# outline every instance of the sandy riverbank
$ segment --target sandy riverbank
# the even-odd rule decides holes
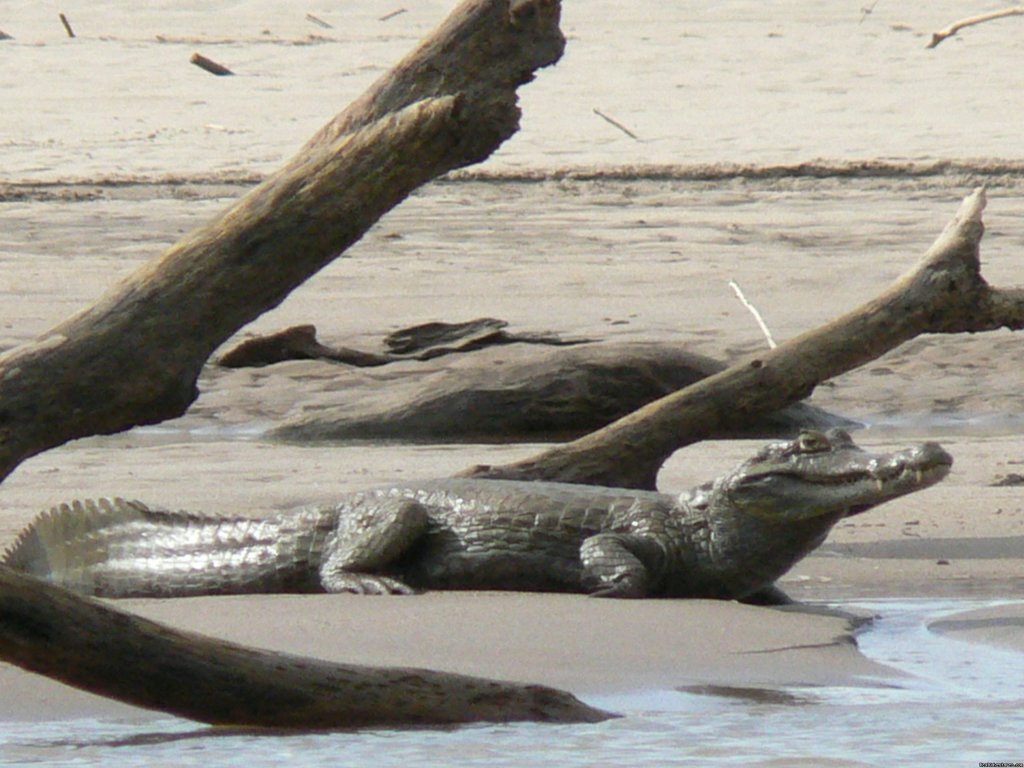
[[[851,641],[855,626],[846,618],[707,601],[604,601],[575,596],[486,593],[438,593],[406,598],[363,598],[348,596],[269,596],[121,602],[122,607],[174,625],[260,647],[356,663],[423,666],[562,686],[584,696],[703,685],[755,686],[899,684],[899,672],[865,659]],[[88,440],[30,460],[5,485],[4,540],[37,510],[60,498],[116,492],[193,509],[266,512],[397,477],[449,473],[475,460],[495,461],[534,450],[537,446],[374,446],[319,448],[268,445],[259,441],[177,440],[165,437]],[[820,553],[800,563],[781,585],[796,598],[814,603],[871,597],[1014,597],[1022,594],[1020,541],[1024,541],[1024,520],[1011,488],[990,487],[992,474],[1021,443],[1015,438],[953,438],[942,440],[958,459],[953,474],[941,485],[882,507],[839,527]],[[93,716],[146,716],[141,712],[90,697],[8,667],[2,667],[0,685],[8,694],[0,705],[0,717],[42,719]],[[729,467],[752,450],[756,442],[712,442],[677,453],[662,474],[662,487],[681,488]],[[1007,636],[1019,631],[1019,605],[996,609],[966,624],[942,625],[940,631],[961,631],[972,641],[1008,643]],[[862,432],[861,441],[881,449],[910,441],[910,437],[880,442]]]
[[[922,253],[955,207],[963,178],[917,180],[802,180],[707,184],[642,181],[509,183],[463,182],[437,185],[400,208],[351,253],[243,333],[264,332],[299,322],[315,322],[326,341],[366,346],[397,325],[489,315],[508,318],[515,328],[611,339],[677,341],[699,352],[726,358],[764,343],[750,318],[724,284],[736,275],[780,339],[791,336],[875,294]],[[546,596],[432,595],[405,600],[296,597],[132,603],[129,608],[174,624],[264,647],[364,663],[421,665],[561,685],[582,694],[691,685],[847,684],[894,674],[860,656],[843,619],[705,603],[635,605]],[[882,450],[924,439],[939,439],[956,458],[953,474],[937,487],[886,506],[838,527],[820,553],[799,564],[782,585],[799,600],[945,596],[1008,598],[1024,596],[1024,511],[1019,486],[991,485],[1024,467],[1019,371],[1024,349],[1013,334],[925,338],[820,389],[812,402],[872,424],[856,436],[863,445]],[[354,372],[329,363],[299,362],[243,371],[207,370],[200,398],[187,416],[156,428],[73,444],[29,460],[4,483],[0,540],[7,542],[37,511],[76,496],[123,495],[181,508],[260,514],[397,478],[443,476],[473,464],[499,462],[538,451],[537,445],[377,445],[305,447],[275,444],[259,437],[270,426],[343,399],[356,379],[424,376],[446,363],[443,359],[380,373]],[[112,274],[123,273],[227,202],[221,196],[181,199],[159,186],[106,191],[91,200],[32,200],[0,209],[6,223],[7,343],[24,341],[102,291]],[[125,709],[4,667],[0,716],[31,719],[130,714]],[[985,267],[994,283],[1013,284],[1023,196],[1007,181],[992,192]],[[740,441],[696,445],[673,456],[659,479],[663,490],[680,489],[708,480],[750,455],[757,443]],[[1020,630],[997,611],[996,621],[972,623],[966,637],[980,641]],[[472,196],[443,239],[427,223]],[[69,274],[65,253],[77,253]]]
[[[924,177],[631,179],[448,182],[432,185],[388,216],[348,254],[242,333],[267,332],[298,323],[316,323],[324,340],[355,345],[398,326],[492,315],[509,320],[514,328],[611,339],[677,341],[700,353],[728,358],[765,342],[726,284],[736,278],[779,339],[788,338],[874,296],[921,255],[975,184],[991,186],[983,249],[985,275],[997,286],[1021,282],[1024,194],[1018,172],[989,176],[969,164]],[[319,41],[281,6],[253,0],[216,15],[188,2],[157,14],[99,2],[71,17],[82,37],[70,42],[38,3],[14,3],[4,22],[10,108],[0,115],[5,183],[30,181],[41,186],[0,195],[0,348],[25,342],[83,306],[244,191],[247,180],[271,169],[441,18],[449,3],[425,3],[382,27],[383,8],[364,4]],[[695,18],[668,19],[664,4],[577,3],[567,10],[568,55],[523,92],[524,129],[487,167],[497,172],[572,166],[880,160],[993,159],[1019,156],[1021,68],[991,66],[1018,55],[1022,40],[1010,30],[983,26],[925,54],[924,37],[963,10],[951,0],[898,12],[884,3],[862,24],[855,6],[796,13],[800,4],[724,3]],[[124,607],[170,623],[256,645],[346,661],[422,665],[560,685],[585,695],[688,685],[846,684],[895,675],[858,654],[846,619],[706,602],[613,603],[566,596],[441,594],[399,599],[295,596],[128,603]],[[1021,487],[991,485],[1024,466],[1022,370],[1024,345],[1013,333],[923,338],[818,390],[814,403],[872,424],[857,441],[879,449],[934,437],[952,451],[957,463],[946,482],[839,527],[821,552],[798,566],[782,585],[802,601],[887,596],[1024,597],[1024,505]],[[327,364],[296,363],[258,371],[207,371],[193,411],[162,428],[76,443],[27,461],[0,487],[0,546],[39,510],[72,497],[118,494],[189,509],[259,514],[395,478],[437,476],[534,452],[537,446],[281,446],[258,439],[266,427],[342,394],[354,373]],[[0,666],[0,719],[140,715]],[[660,478],[664,490],[701,483],[749,455],[752,443],[697,445],[673,457]],[[1019,647],[1019,609],[1008,607],[934,629]],[[215,80],[186,63],[196,47],[229,62],[241,76]],[[634,141],[594,116],[597,106],[633,127],[643,140]]]

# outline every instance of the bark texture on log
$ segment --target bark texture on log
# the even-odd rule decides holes
[[[371,371],[357,377],[348,372],[308,385],[299,412],[271,431],[271,437],[297,443],[372,439],[441,442],[550,442],[576,439],[657,400],[726,368],[725,364],[666,343],[608,342],[538,350],[534,346],[519,344],[462,355],[442,367],[419,364],[401,366],[401,374],[378,376]],[[714,431],[713,438],[794,436],[803,428],[855,427],[859,424],[806,404],[798,403],[776,412],[757,414],[731,431]]]
[[[332,729],[387,725],[423,726],[486,721],[596,722],[614,716],[588,706],[569,694],[544,686],[517,684],[415,668],[378,668],[335,663],[259,650],[180,631],[117,610],[0,566],[0,658],[70,685],[134,705],[213,724],[306,729]]]
[[[551,0],[465,0],[431,36],[310,141],[295,158],[215,220],[191,234],[109,292],[98,303],[43,335],[37,342],[0,356],[0,479],[27,457],[82,436],[111,433],[181,415],[195,398],[198,374],[213,350],[244,324],[277,305],[297,286],[334,259],[418,186],[448,171],[484,159],[518,128],[517,87],[531,79],[536,69],[556,62],[565,42],[558,27],[559,3]]]
[[[965,199],[955,217],[917,265],[876,298],[828,324],[779,345],[777,349],[748,358],[719,373],[649,405],[600,430],[527,459],[504,466],[476,466],[463,472],[467,476],[520,479],[542,479],[654,489],[659,468],[675,450],[703,439],[727,426],[742,424],[756,414],[773,411],[810,396],[817,385],[872,360],[919,334],[977,332],[1005,328],[1018,330],[1024,327],[1024,289],[999,290],[990,287],[981,275],[979,249],[983,233],[982,214],[986,201],[984,190],[978,189]]]
[[[91,307],[55,327],[35,342],[0,355],[0,480],[24,459],[78,437],[115,432],[181,415],[195,399],[198,375],[213,350],[243,325],[279,303],[296,287],[358,240],[373,223],[417,187],[443,173],[484,159],[518,128],[517,90],[538,68],[556,62],[563,49],[558,0],[465,0],[426,41],[314,138],[294,159],[211,223],[188,236],[114,288]],[[373,724],[435,724],[484,720],[597,720],[606,717],[559,691],[418,670],[361,668],[279,656],[188,635],[120,613],[0,568],[0,658],[93,692],[207,722],[286,727],[354,727]]]

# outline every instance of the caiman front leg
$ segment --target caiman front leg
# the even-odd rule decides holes
[[[415,500],[395,498],[376,500],[371,504],[354,509],[341,511],[337,528],[326,543],[325,554],[319,570],[321,584],[326,591],[332,593],[347,592],[361,594],[413,594],[414,590],[400,580],[377,573],[395,561],[426,531],[428,520],[426,509]]]
[[[656,541],[649,537],[626,534],[602,533],[587,538],[580,547],[580,557],[584,570],[584,582],[591,596],[622,598],[642,598],[647,596],[655,585],[655,575],[661,572],[665,556],[664,550]]]

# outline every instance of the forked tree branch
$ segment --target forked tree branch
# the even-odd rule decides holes
[[[98,303],[43,335],[36,343],[20,347],[0,357],[0,480],[25,458],[79,437],[120,431],[182,415],[196,397],[196,382],[202,367],[215,348],[246,323],[280,303],[288,293],[356,242],[378,219],[420,185],[448,171],[484,159],[518,129],[517,88],[560,57],[564,44],[557,0],[464,0],[429,38],[316,135],[293,160],[208,225],[191,234],[109,292]]]
[[[37,341],[0,356],[0,480],[25,458],[78,437],[113,432],[181,415],[194,400],[199,372],[214,349],[244,324],[281,302],[289,292],[357,241],[374,222],[418,186],[446,171],[484,159],[518,128],[517,90],[538,68],[556,62],[563,49],[558,0],[465,0],[425,42],[315,137],[292,161],[211,223],[188,236],[80,314],[60,324]],[[561,691],[420,670],[360,668],[270,654],[178,632],[130,616],[0,567],[0,659],[103,695],[208,722],[284,727],[355,727],[372,724],[432,724],[486,720],[592,720],[607,717]]]
[[[965,199],[956,215],[919,264],[873,300],[822,327],[807,332],[767,352],[747,358],[724,371],[648,405],[602,429],[519,462],[501,466],[477,466],[462,473],[469,476],[517,479],[539,479],[654,489],[658,470],[674,450],[709,437],[715,431],[740,426],[756,414],[773,411],[808,397],[818,384],[863,365],[920,334],[973,332],[1024,327],[1024,289],[992,289],[981,276],[979,248],[983,232],[982,215],[986,200],[984,190],[977,189]]]

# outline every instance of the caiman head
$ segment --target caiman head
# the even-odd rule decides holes
[[[930,486],[942,480],[950,471],[953,458],[935,442],[929,442],[891,453],[881,454],[870,453],[858,447],[846,431],[833,429],[826,432],[806,431],[791,441],[770,444],[717,483],[716,495],[736,512],[754,516],[765,522],[789,523],[827,517],[833,521],[855,514],[892,499]]]
[[[931,486],[947,476],[953,460],[937,443],[926,443],[891,453],[875,454],[860,449],[846,432],[835,428],[827,432],[805,431],[792,441],[771,443],[730,473],[701,488],[687,500],[688,509],[702,509],[709,526],[708,561],[699,573],[700,578],[666,587],[666,592],[745,600],[771,585],[797,562],[823,542],[837,521],[892,499]]]

